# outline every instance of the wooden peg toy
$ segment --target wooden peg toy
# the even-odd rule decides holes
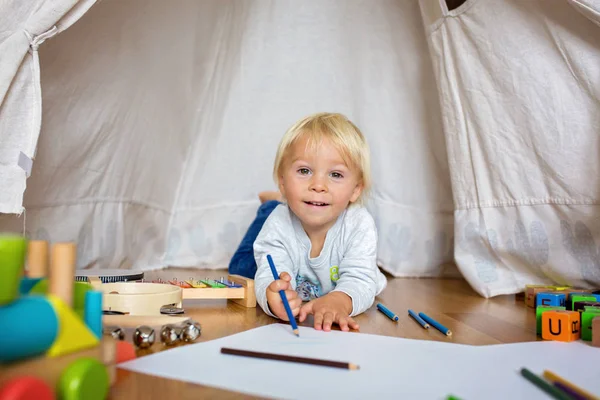
[[[547,340],[562,341],[567,342],[574,341],[580,338],[580,312],[564,310],[550,310],[542,313],[542,339]]]
[[[28,242],[26,269],[26,275],[30,278],[43,278],[48,276],[48,260],[49,262],[48,253],[49,245],[47,241],[41,240],[32,240]]]

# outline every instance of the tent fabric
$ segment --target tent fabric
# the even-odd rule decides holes
[[[30,237],[78,241],[80,267],[95,263],[100,267],[154,269],[168,265],[225,268],[258,209],[258,192],[275,188],[271,172],[277,144],[287,128],[306,114],[326,110],[346,113],[364,132],[371,144],[375,185],[369,206],[380,228],[379,264],[397,276],[436,276],[457,273],[452,264],[453,205],[437,91],[417,2],[380,1],[372,3],[347,0],[295,2],[180,1],[176,6],[165,1],[130,0],[126,2],[99,2],[73,27],[40,47],[44,110],[38,153],[25,197],[27,231]],[[12,229],[23,229],[23,218],[12,219]]]
[[[520,291],[527,283],[557,283],[591,287],[600,283],[600,253],[595,238],[600,237],[598,218],[600,167],[600,30],[588,20],[572,10],[566,2],[528,1],[469,0],[451,12],[439,7],[440,18],[429,17],[428,35],[441,102],[455,206],[455,258],[461,272],[480,294],[487,297]],[[428,15],[434,15],[427,3],[422,9]]]
[[[578,11],[583,15],[599,26],[600,26],[600,0],[568,0],[569,4],[571,5]]]
[[[129,0],[125,2],[98,2],[67,30],[45,41],[39,48],[43,120],[31,176],[27,180],[23,168],[6,186],[10,193],[23,193],[24,214],[0,217],[1,230],[25,230],[29,238],[78,242],[78,267],[157,269],[167,266],[225,268],[258,209],[257,192],[275,188],[271,175],[275,149],[285,130],[299,118],[316,111],[342,111],[362,129],[371,145],[374,186],[368,206],[379,229],[378,265],[397,277],[464,276],[483,297],[518,292],[527,283],[600,284],[598,237],[598,165],[600,32],[593,21],[594,0],[562,0],[549,6],[542,0],[468,0],[455,10],[447,10],[444,0],[398,1],[272,1],[266,2]],[[1,142],[28,124],[1,126]],[[15,104],[29,102],[28,94],[13,92]],[[9,212],[21,211],[19,197],[13,198]],[[20,141],[6,147],[13,154],[25,147]]]
[[[73,0],[48,0],[26,1],[11,0],[0,3],[0,13],[3,29],[0,33],[0,54],[2,54],[0,72],[0,139],[0,181],[2,185],[0,192],[0,213],[15,213],[20,214],[23,210],[23,195],[31,161],[34,157],[40,130],[42,111],[38,48],[44,41],[65,30],[80,18],[96,0],[77,1]]]

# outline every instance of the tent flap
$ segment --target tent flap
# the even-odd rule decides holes
[[[20,214],[23,210],[23,195],[28,174],[19,164],[19,160],[23,160],[23,156],[30,159],[34,158],[41,125],[42,103],[38,48],[46,40],[72,25],[79,18],[94,4],[95,0],[86,0],[82,1],[70,0],[55,1],[51,0],[44,1],[30,2],[9,1],[2,4],[0,11],[6,22],[5,29],[0,37],[0,54],[2,54],[2,66],[0,70],[0,139],[0,195],[0,212]]]

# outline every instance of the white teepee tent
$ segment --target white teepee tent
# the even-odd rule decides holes
[[[518,292],[526,283],[561,283],[587,287],[600,285],[600,0],[467,0],[451,11],[444,0],[313,0],[307,1],[163,0],[89,1],[58,0],[5,1],[0,4],[0,187],[0,230],[24,231],[32,238],[78,241],[80,267],[95,262],[99,267],[153,269],[169,265],[224,268],[255,214],[258,204],[257,191],[275,188],[270,175],[276,145],[286,128],[304,115],[320,110],[345,113],[365,132],[373,153],[374,189],[369,204],[379,229],[379,264],[392,275],[421,277],[462,274],[483,297]]]

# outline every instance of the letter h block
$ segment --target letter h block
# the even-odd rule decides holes
[[[556,310],[552,310],[546,311],[542,314],[542,339],[546,340],[550,340],[568,342],[574,341],[580,339],[580,313],[576,311]]]
[[[542,306],[546,307],[551,306],[560,307],[565,306],[566,299],[566,295],[562,293],[541,292],[537,294],[536,299],[536,307]]]

